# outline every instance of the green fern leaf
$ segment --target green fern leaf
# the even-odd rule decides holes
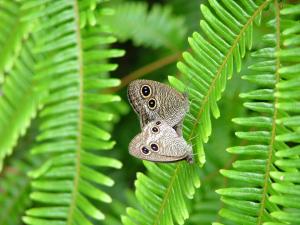
[[[178,163],[175,167],[174,164],[156,164],[149,162],[143,162],[149,172],[147,176],[141,173],[137,173],[137,179],[135,183],[136,189],[136,196],[141,204],[142,212],[132,208],[127,208],[127,216],[122,216],[122,220],[123,224],[175,224],[173,223],[183,224],[188,217],[187,204],[187,198],[192,198],[195,192],[195,188],[199,187],[200,183],[197,171],[198,167],[189,165],[185,162]]]
[[[183,44],[186,32],[183,19],[179,17],[175,17],[172,15],[171,8],[167,6],[154,5],[148,13],[147,9],[148,7],[146,3],[142,2],[124,2],[120,4],[112,4],[112,8],[116,11],[113,16],[104,16],[101,19],[106,21],[112,29],[112,32],[117,36],[120,41],[126,41],[130,39],[138,46],[142,45],[155,48],[164,47],[174,50],[179,50]]]
[[[120,96],[104,94],[102,90],[119,85],[120,80],[108,78],[108,72],[115,69],[116,65],[107,63],[109,58],[122,56],[124,52],[116,49],[110,49],[106,46],[116,40],[107,33],[107,28],[99,24],[92,27],[87,25],[82,26],[80,15],[86,8],[80,8],[83,2],[61,0],[44,2],[27,1],[23,8],[33,11],[25,20],[39,19],[40,25],[37,35],[40,37],[34,51],[44,56],[44,60],[39,61],[37,66],[38,82],[38,89],[49,86],[49,95],[42,100],[45,105],[39,116],[42,121],[37,139],[38,144],[31,150],[33,154],[40,154],[47,155],[48,159],[42,166],[28,174],[34,179],[32,183],[33,189],[30,197],[36,203],[33,208],[26,211],[23,221],[28,224],[92,224],[92,220],[102,220],[106,217],[103,212],[95,206],[96,202],[108,203],[112,201],[111,197],[101,189],[105,186],[111,187],[115,182],[103,172],[103,168],[121,168],[121,163],[115,159],[105,156],[105,150],[113,148],[115,142],[111,140],[108,123],[112,121],[113,115],[107,106],[113,102],[120,101]]]
[[[221,98],[221,93],[224,91],[227,79],[232,77],[234,63],[238,72],[241,67],[241,60],[244,56],[247,48],[251,48],[252,44],[252,38],[253,22],[258,20],[263,9],[268,5],[269,1],[263,1],[259,6],[250,0],[249,2],[243,1],[240,5],[232,1],[224,1],[224,6],[215,0],[209,0],[210,4],[214,12],[206,6],[202,4],[201,9],[205,20],[200,21],[200,26],[205,36],[195,32],[191,38],[189,38],[189,43],[193,51],[192,54],[188,52],[183,53],[184,62],[179,62],[177,66],[179,70],[183,73],[185,81],[188,86],[187,91],[191,100],[190,113],[184,127],[184,129],[187,139],[192,139],[197,151],[197,161],[201,166],[204,162],[203,143],[206,143],[211,132],[211,112],[215,118],[219,117],[220,113],[216,102]],[[178,89],[184,90],[183,85],[171,79],[170,82]]]
[[[290,144],[284,148],[281,148],[275,153],[276,157],[275,165],[280,168],[280,172],[272,171],[269,175],[276,181],[272,184],[272,188],[275,190],[270,197],[270,201],[282,207],[282,208],[271,213],[272,216],[288,224],[300,224],[300,205],[298,200],[300,195],[299,162],[299,118],[299,111],[297,108],[297,104],[299,104],[299,73],[294,73],[294,68],[299,67],[300,63],[298,54],[300,45],[300,37],[299,39],[300,30],[297,31],[297,26],[299,29],[299,19],[298,22],[293,19],[300,15],[299,5],[285,5],[280,14],[286,18],[289,22],[290,26],[286,26],[283,24],[281,28],[283,34],[287,33],[290,35],[283,35],[283,47],[276,53],[280,59],[281,67],[279,70],[280,76],[285,77],[275,86],[277,87],[275,95],[279,100],[276,106],[280,110],[288,112],[275,121],[278,125],[282,125],[287,128],[286,132],[276,134],[276,141],[284,141]],[[287,19],[286,16],[290,17]]]
[[[291,87],[280,89],[281,85],[285,86],[286,82],[286,75],[280,71],[285,71],[285,67],[281,67],[282,59],[295,51],[287,53],[285,50],[281,50],[279,5],[276,0],[274,4],[275,12],[275,20],[268,22],[275,29],[273,34],[265,35],[263,39],[264,43],[263,47],[252,54],[252,58],[256,58],[256,62],[248,67],[253,71],[252,75],[242,76],[247,80],[256,83],[260,89],[241,94],[239,96],[251,102],[245,102],[244,106],[255,112],[255,116],[247,118],[236,118],[232,121],[244,127],[252,127],[250,131],[236,132],[236,136],[250,142],[248,146],[238,146],[227,149],[230,153],[248,156],[248,159],[239,160],[233,163],[233,170],[220,170],[224,176],[237,181],[242,182],[242,187],[231,187],[216,191],[223,196],[221,200],[227,206],[220,210],[221,216],[239,224],[266,224],[270,225],[281,224],[285,224],[286,221],[297,225],[296,212],[282,210],[279,205],[284,205],[288,207],[293,207],[290,197],[281,195],[280,193],[288,190],[289,182],[297,181],[296,162],[291,159],[278,159],[279,154],[289,149],[289,141],[297,141],[297,137],[293,131],[293,125],[290,127],[285,123],[278,121],[291,121],[295,119],[286,113],[293,111],[286,100],[293,102],[293,92],[298,90],[296,88],[292,89]],[[280,171],[286,169],[286,173]],[[300,214],[298,210],[298,219]]]
[[[268,5],[269,1],[265,1],[258,6],[253,2],[244,1],[240,6],[232,1],[226,3],[226,9],[216,1],[211,0],[210,3],[218,16],[214,16],[209,8],[202,4],[201,8],[206,20],[201,21],[200,25],[205,35],[205,37],[196,32],[189,40],[193,53],[185,52],[183,56],[185,63],[178,63],[179,70],[183,73],[185,80],[188,80],[188,92],[191,102],[190,107],[190,111],[184,124],[184,135],[188,140],[192,140],[196,150],[196,160],[198,164],[203,165],[204,161],[203,143],[207,141],[211,131],[210,111],[215,117],[219,117],[219,110],[216,103],[220,98],[225,86],[227,78],[230,78],[233,72],[233,63],[237,64],[237,69],[240,69],[241,58],[245,56],[246,46],[251,47],[252,41],[252,23],[259,17],[262,10]],[[127,215],[122,217],[123,224],[127,225],[138,224],[152,224],[169,225],[177,223],[182,225],[187,217],[188,219],[188,210],[185,202],[187,198],[192,198],[194,189],[200,186],[199,177],[195,165],[192,166],[181,163],[166,165],[156,165],[149,163],[144,165],[154,165],[148,169],[149,174],[145,175],[138,175],[136,182],[136,195],[143,208],[142,212],[128,208]],[[185,91],[185,85],[180,80],[170,77],[169,80],[172,85],[181,91]],[[155,184],[163,184],[160,188],[163,192],[148,189],[147,196],[145,196],[146,187],[152,186]],[[175,204],[177,200],[184,204]],[[243,20],[239,20],[245,15],[248,15]],[[148,180],[147,184],[141,185],[137,184],[144,183]],[[227,33],[224,38],[224,28]],[[192,192],[185,192],[189,188]],[[238,6],[238,10],[233,10]],[[193,179],[198,182],[192,182]]]

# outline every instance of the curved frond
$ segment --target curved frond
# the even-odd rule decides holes
[[[100,19],[105,20],[110,26],[115,36],[121,41],[126,41],[131,39],[135,45],[139,46],[142,45],[155,48],[164,47],[174,50],[179,50],[182,45],[183,45],[186,33],[186,29],[182,18],[173,16],[170,6],[153,5],[149,11],[146,2],[123,2],[119,4],[112,4],[111,7],[115,10],[115,14],[112,16],[108,15],[101,17],[100,15]]]
[[[107,48],[115,40],[100,23],[92,27],[88,25],[81,26],[80,17],[82,10],[81,5],[84,1],[79,2],[75,0],[69,1],[60,0],[47,2],[27,1],[23,8],[32,10],[31,14],[26,17],[27,21],[37,17],[40,22],[39,32],[45,35],[40,35],[39,44],[35,47],[35,51],[46,56],[37,64],[38,88],[49,87],[49,95],[43,100],[45,105],[39,116],[41,122],[37,139],[38,144],[30,151],[34,154],[47,155],[48,160],[36,170],[31,172],[33,190],[29,196],[35,203],[34,207],[26,211],[23,221],[28,224],[92,224],[92,221],[102,220],[106,217],[101,210],[95,206],[98,202],[110,203],[113,199],[102,189],[106,186],[110,187],[115,183],[110,177],[104,174],[104,168],[119,168],[123,165],[117,160],[105,155],[105,151],[113,148],[115,142],[111,140],[110,125],[114,117],[109,106],[112,102],[119,102],[121,97],[104,93],[104,89],[119,85],[119,80],[109,78],[108,72],[115,69],[117,65],[106,62],[113,57],[119,57],[125,53],[120,50]]]
[[[189,165],[185,162],[181,162],[174,166],[174,164],[157,164],[145,161],[144,164],[148,170],[148,174],[138,173],[136,183],[135,181],[136,191],[136,196],[141,205],[142,210],[138,210],[133,208],[127,208],[127,215],[122,217],[123,224],[146,224],[144,225],[153,224],[157,225],[160,224],[183,224],[186,219],[188,218],[189,214],[187,209],[188,199],[192,198],[195,193],[195,188],[200,187],[200,182],[198,174],[198,167],[194,165],[193,166]]]
[[[211,132],[211,113],[217,119],[220,115],[219,109],[216,102],[221,98],[221,94],[225,88],[227,79],[231,78],[234,70],[234,64],[237,71],[241,70],[241,61],[245,54],[247,48],[251,49],[252,41],[253,23],[258,20],[263,9],[268,5],[269,1],[263,1],[260,5],[256,5],[253,1],[243,1],[240,5],[232,1],[224,1],[223,4],[215,0],[209,0],[212,9],[204,5],[201,5],[201,10],[205,19],[199,22],[203,35],[196,32],[188,40],[193,52],[183,52],[184,62],[179,62],[177,66],[184,76],[185,81],[188,86],[187,91],[191,102],[190,107],[190,112],[184,126],[184,132],[188,140],[191,139],[195,146],[196,154],[196,160],[200,165],[204,163],[205,159],[203,149],[203,143],[206,143]],[[170,83],[184,92],[185,86],[172,79]]]
[[[234,118],[233,122],[245,127],[251,127],[249,131],[242,131],[236,132],[236,136],[250,143],[245,146],[237,146],[229,148],[228,151],[233,154],[239,154],[248,158],[234,161],[232,170],[220,170],[224,176],[234,180],[239,181],[241,185],[218,190],[217,192],[222,195],[221,201],[227,206],[220,210],[221,216],[239,224],[264,224],[273,225],[284,224],[284,214],[278,203],[278,197],[282,199],[288,200],[289,196],[281,196],[279,191],[277,182],[286,184],[284,176],[281,170],[286,168],[281,163],[283,162],[278,159],[278,153],[288,149],[291,139],[294,136],[291,127],[279,121],[292,118],[287,114],[288,110],[280,105],[290,104],[284,102],[284,95],[289,92],[280,89],[286,78],[282,71],[285,67],[281,67],[282,57],[278,57],[285,51],[281,50],[279,4],[275,1],[274,6],[275,10],[274,14],[276,19],[269,23],[274,29],[274,33],[265,35],[263,39],[264,44],[262,48],[253,53],[251,56],[257,60],[249,67],[254,73],[244,76],[245,79],[255,83],[259,86],[259,89],[240,94],[240,97],[249,100],[243,104],[247,108],[253,111],[253,116],[245,118]],[[295,168],[291,163],[289,173]],[[289,89],[292,93],[296,90]]]
[[[299,202],[300,196],[300,174],[299,170],[300,160],[299,161],[300,153],[300,128],[300,112],[299,108],[300,104],[300,77],[299,73],[300,63],[299,57],[300,41],[299,17],[300,13],[299,5],[285,5],[283,9],[280,12],[281,16],[286,18],[292,24],[288,26],[283,25],[281,30],[283,35],[283,47],[277,52],[282,66],[279,70],[280,76],[284,78],[277,85],[275,96],[280,100],[276,106],[278,109],[287,112],[275,122],[289,128],[283,133],[279,133],[275,136],[277,141],[283,141],[288,143],[288,145],[276,152],[276,158],[275,165],[281,170],[270,172],[270,176],[275,180],[271,187],[277,192],[273,192],[270,198],[270,201],[282,207],[282,208],[271,213],[272,216],[288,224],[300,224],[300,206]],[[296,19],[298,15],[298,21]]]
[[[178,67],[188,84],[188,92],[191,103],[190,110],[184,124],[184,135],[187,139],[192,141],[196,150],[196,157],[197,164],[203,165],[205,159],[203,149],[203,143],[207,141],[211,131],[210,111],[216,117],[220,116],[217,104],[225,87],[226,81],[233,74],[233,64],[236,64],[237,70],[241,68],[241,59],[245,56],[246,47],[250,48],[252,43],[252,32],[254,20],[259,20],[262,10],[268,5],[269,1],[264,1],[257,6],[253,1],[244,1],[239,5],[233,1],[224,1],[224,5],[214,0],[210,0],[210,5],[216,13],[212,14],[212,9],[202,4],[201,9],[205,18],[200,23],[204,36],[198,33],[194,33],[192,38],[189,38],[189,42],[192,49],[192,53],[186,51],[183,55],[185,62],[178,63]],[[196,169],[197,165],[187,165],[185,161],[168,165],[161,164],[145,163],[148,169],[149,174],[145,175],[139,174],[135,184],[136,186],[136,195],[139,201],[142,206],[142,210],[136,210],[129,208],[126,216],[122,217],[123,224],[127,225],[140,224],[170,225],[175,223],[183,224],[188,215],[188,208],[184,202],[193,197],[194,189],[200,186],[199,175]],[[185,91],[185,85],[179,80],[173,77],[169,77],[170,83],[181,91]],[[146,186],[149,190],[145,194]],[[158,187],[164,191],[157,191]],[[183,202],[183,204],[176,204],[176,202]],[[153,190],[149,188],[156,186]]]

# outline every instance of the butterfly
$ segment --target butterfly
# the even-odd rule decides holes
[[[159,82],[150,80],[134,80],[128,85],[128,89],[127,93],[129,101],[131,105],[135,112],[139,115],[141,128],[150,122],[158,118],[163,119],[169,126],[173,127],[180,136],[182,136],[182,129],[183,119],[185,115],[189,109],[189,105],[188,96],[179,92],[173,88]]]
[[[145,160],[156,162],[172,162],[186,159],[188,163],[193,163],[192,146],[187,143],[182,136],[179,136],[177,132],[165,121],[161,119],[159,119],[148,123],[143,127],[142,132],[135,136],[132,140],[129,145],[129,153],[135,157],[140,159]]]

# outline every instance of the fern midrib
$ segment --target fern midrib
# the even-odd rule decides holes
[[[79,75],[79,106],[78,111],[79,109],[78,122],[78,127],[77,146],[76,153],[75,172],[76,170],[74,181],[74,188],[72,192],[72,199],[70,204],[70,208],[68,214],[67,220],[67,224],[71,225],[75,224],[73,222],[73,214],[76,207],[76,196],[78,192],[80,170],[81,152],[80,152],[82,144],[82,127],[83,111],[82,113],[83,105],[83,75],[84,77],[83,70],[83,62],[82,49],[81,38],[80,27],[79,10],[77,2],[77,0],[73,0],[74,4],[73,9],[74,7],[75,22],[76,30],[75,28],[76,36],[76,40],[78,53]]]
[[[278,110],[276,106],[278,102],[278,97],[274,96],[274,111],[272,123],[272,130],[268,153],[268,159],[266,167],[266,171],[264,180],[262,197],[260,210],[259,211],[258,220],[257,224],[260,225],[263,223],[263,215],[265,207],[266,201],[266,197],[268,189],[268,181],[270,177],[270,172],[272,163],[272,159],[274,146],[276,134],[276,121],[278,113]],[[277,0],[274,0],[276,19],[276,51],[277,53],[280,49],[280,23],[279,6]],[[279,71],[278,73],[280,66],[280,60],[278,54],[276,57],[276,65],[275,76],[276,82],[274,85],[276,94],[277,90],[276,84],[279,82],[280,78]]]
[[[177,173],[179,169],[180,163],[177,163],[176,167],[172,176],[168,187],[166,191],[166,194],[165,194],[160,208],[158,212],[157,216],[154,221],[154,225],[159,225],[160,217],[162,213],[167,202],[167,198],[168,199],[172,189],[173,184],[177,175]]]
[[[119,87],[111,88],[109,91],[110,93],[114,93],[120,90],[126,86],[133,80],[137,79],[157,70],[174,62],[181,58],[182,52],[176,52],[174,53],[169,55],[165,57],[161,58],[146,65],[124,76],[123,77],[121,80],[121,85],[117,86]]]
[[[245,25],[242,28],[240,32],[237,36],[227,54],[226,55],[224,60],[217,71],[216,75],[213,80],[212,83],[209,88],[201,106],[198,113],[196,121],[190,134],[189,138],[192,138],[200,119],[205,108],[209,98],[212,92],[215,88],[216,82],[219,78],[229,58],[238,44],[242,36],[251,23],[253,23],[254,20],[259,13],[268,5],[269,1],[270,0],[266,0],[263,4],[261,4],[249,19]]]

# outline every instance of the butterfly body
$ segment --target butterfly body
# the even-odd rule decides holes
[[[145,160],[157,162],[172,162],[181,160],[186,159],[189,163],[193,163],[192,154],[192,147],[185,141],[183,137],[178,135],[177,133],[168,123],[161,119],[150,122],[144,126],[142,132],[137,135],[131,142],[129,145],[129,150],[130,154],[138,158]]]
[[[141,129],[147,124],[155,119],[160,118],[166,122],[169,125],[175,129],[177,133],[181,136],[182,134],[182,124],[184,116],[188,112],[189,108],[189,103],[187,95],[183,94],[172,88],[164,84],[155,81],[149,80],[136,80],[131,82],[128,86],[128,97],[129,101],[135,112],[139,115],[140,119]]]

